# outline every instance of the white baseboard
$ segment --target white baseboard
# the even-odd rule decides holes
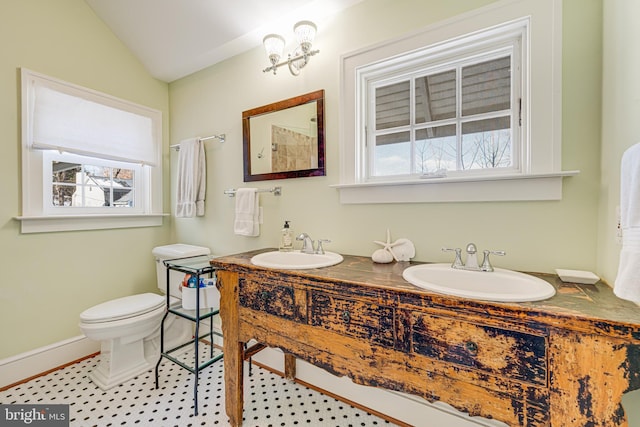
[[[100,343],[95,341],[90,340],[83,335],[80,335],[69,339],[0,360],[0,388],[16,383],[94,353],[100,351]]]

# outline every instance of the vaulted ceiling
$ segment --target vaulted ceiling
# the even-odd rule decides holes
[[[318,32],[322,33],[322,21],[363,0],[84,0],[114,33],[139,59],[153,76],[163,81],[170,82],[261,45],[264,35],[275,32],[287,37],[292,34],[293,24],[300,20],[313,20],[318,26]]]

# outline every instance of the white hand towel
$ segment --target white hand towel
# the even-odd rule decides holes
[[[251,237],[259,235],[259,195],[256,188],[240,188],[236,190],[234,233],[238,235],[249,236]]]
[[[622,155],[621,170],[620,216],[620,223],[622,231],[622,248],[620,254],[619,266],[614,288],[614,292],[618,297],[640,303],[640,144],[635,144]]]
[[[204,216],[205,211],[204,204],[206,188],[206,162],[203,142],[198,138],[192,138],[180,142],[179,147],[179,152],[177,174],[176,217],[190,218],[196,216]]]

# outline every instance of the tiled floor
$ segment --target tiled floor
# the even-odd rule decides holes
[[[70,426],[152,426],[156,427],[185,426],[228,426],[224,403],[223,362],[218,362],[200,372],[199,389],[199,415],[193,416],[193,375],[167,360],[163,360],[160,371],[160,388],[156,390],[153,370],[143,374],[124,384],[103,392],[89,380],[87,375],[97,362],[97,357],[93,357],[4,391],[0,393],[0,403],[37,404],[47,403],[70,404]],[[393,425],[388,422],[349,405],[281,377],[255,365],[252,370],[253,375],[245,380],[244,426],[258,427],[281,426],[319,426],[344,427]],[[189,360],[194,356],[187,352],[184,356]]]

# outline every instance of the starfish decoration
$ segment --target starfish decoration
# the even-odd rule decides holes
[[[387,238],[386,242],[376,241],[373,242],[382,246],[384,250],[388,251],[393,254],[391,250],[391,248],[401,243],[397,241],[391,244],[389,228],[388,230],[387,228]]]

